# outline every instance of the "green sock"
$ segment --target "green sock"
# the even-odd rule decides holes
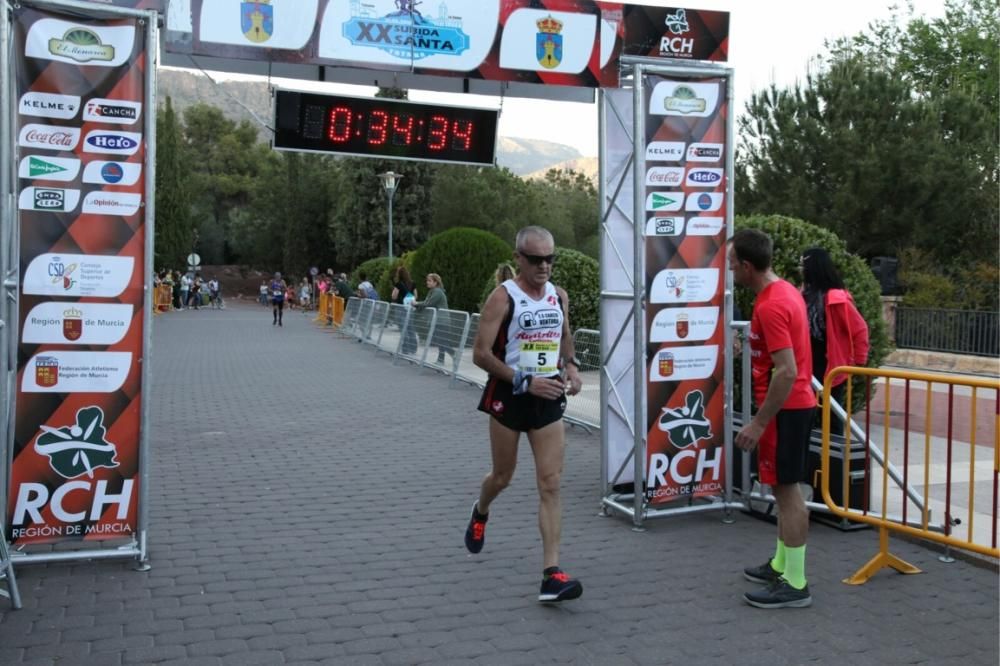
[[[783,575],[785,579],[793,588],[801,590],[805,587],[807,583],[805,575],[805,564],[806,544],[799,547],[785,547],[786,561],[786,567]]]
[[[777,544],[775,554],[770,561],[770,565],[773,570],[779,573],[784,573],[786,565],[786,550],[784,542],[779,538],[777,540]]]

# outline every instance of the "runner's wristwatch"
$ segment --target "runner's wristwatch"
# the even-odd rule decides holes
[[[581,363],[577,356],[574,355],[573,357],[564,359],[564,363],[568,365],[571,364],[575,366],[579,370],[581,367]]]

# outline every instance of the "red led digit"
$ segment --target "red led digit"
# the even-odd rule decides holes
[[[472,136],[474,128],[474,122],[467,120],[456,120],[453,125],[452,134],[453,136],[451,146],[453,150],[469,151],[471,145]]]
[[[449,124],[447,117],[440,115],[436,115],[431,117],[429,126],[427,147],[432,150],[441,150],[445,148],[447,141],[447,133]]]
[[[369,121],[367,140],[369,144],[378,145],[383,145],[386,141],[388,137],[389,117],[387,111],[377,110],[371,113],[371,117]]]
[[[401,146],[402,145],[408,146],[412,144],[414,127],[414,117],[408,114],[393,115],[392,123],[393,137],[393,145]]]
[[[350,137],[352,117],[352,112],[347,106],[337,106],[330,111],[328,137],[333,143],[342,143],[348,141]]]

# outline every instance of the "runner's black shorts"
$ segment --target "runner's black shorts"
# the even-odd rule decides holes
[[[477,409],[490,415],[502,425],[514,431],[525,432],[542,428],[562,419],[567,403],[565,394],[556,399],[541,398],[528,393],[513,395],[513,385],[490,376]]]
[[[780,411],[765,428],[758,444],[758,470],[761,483],[772,485],[801,483],[808,480],[808,456],[813,420],[814,407],[802,409],[785,409]]]

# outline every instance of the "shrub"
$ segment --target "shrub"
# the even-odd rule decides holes
[[[441,275],[448,298],[449,308],[457,310],[476,311],[482,284],[491,277],[498,263],[511,258],[512,250],[510,246],[494,234],[481,230],[462,227],[455,227],[432,237],[416,251],[412,264],[411,276],[418,285],[423,285],[427,274],[432,272]]]
[[[798,286],[801,280],[798,274],[798,261],[803,251],[814,246],[822,247],[829,252],[860,312],[869,325],[871,347],[868,363],[868,367],[878,367],[892,349],[882,315],[881,290],[871,270],[862,258],[847,252],[845,242],[829,231],[798,219],[775,215],[754,215],[750,216],[735,216],[735,229],[750,228],[759,229],[770,235],[774,242],[773,271]],[[749,319],[752,309],[753,294],[746,288],[736,287],[735,301],[745,319]],[[863,400],[863,390],[853,394]]]
[[[578,251],[566,248],[559,248],[556,252],[556,260],[552,274],[552,282],[566,290],[570,306],[570,324],[574,331],[578,329],[599,329],[599,304],[600,288],[599,265],[596,260]]]
[[[378,292],[380,300],[388,300],[391,290],[384,292],[379,288],[383,280],[383,276],[387,273],[390,263],[388,257],[379,257],[367,260],[361,264],[350,274],[349,279],[352,286],[356,288],[360,281],[360,273],[364,272],[369,282],[373,284]]]

